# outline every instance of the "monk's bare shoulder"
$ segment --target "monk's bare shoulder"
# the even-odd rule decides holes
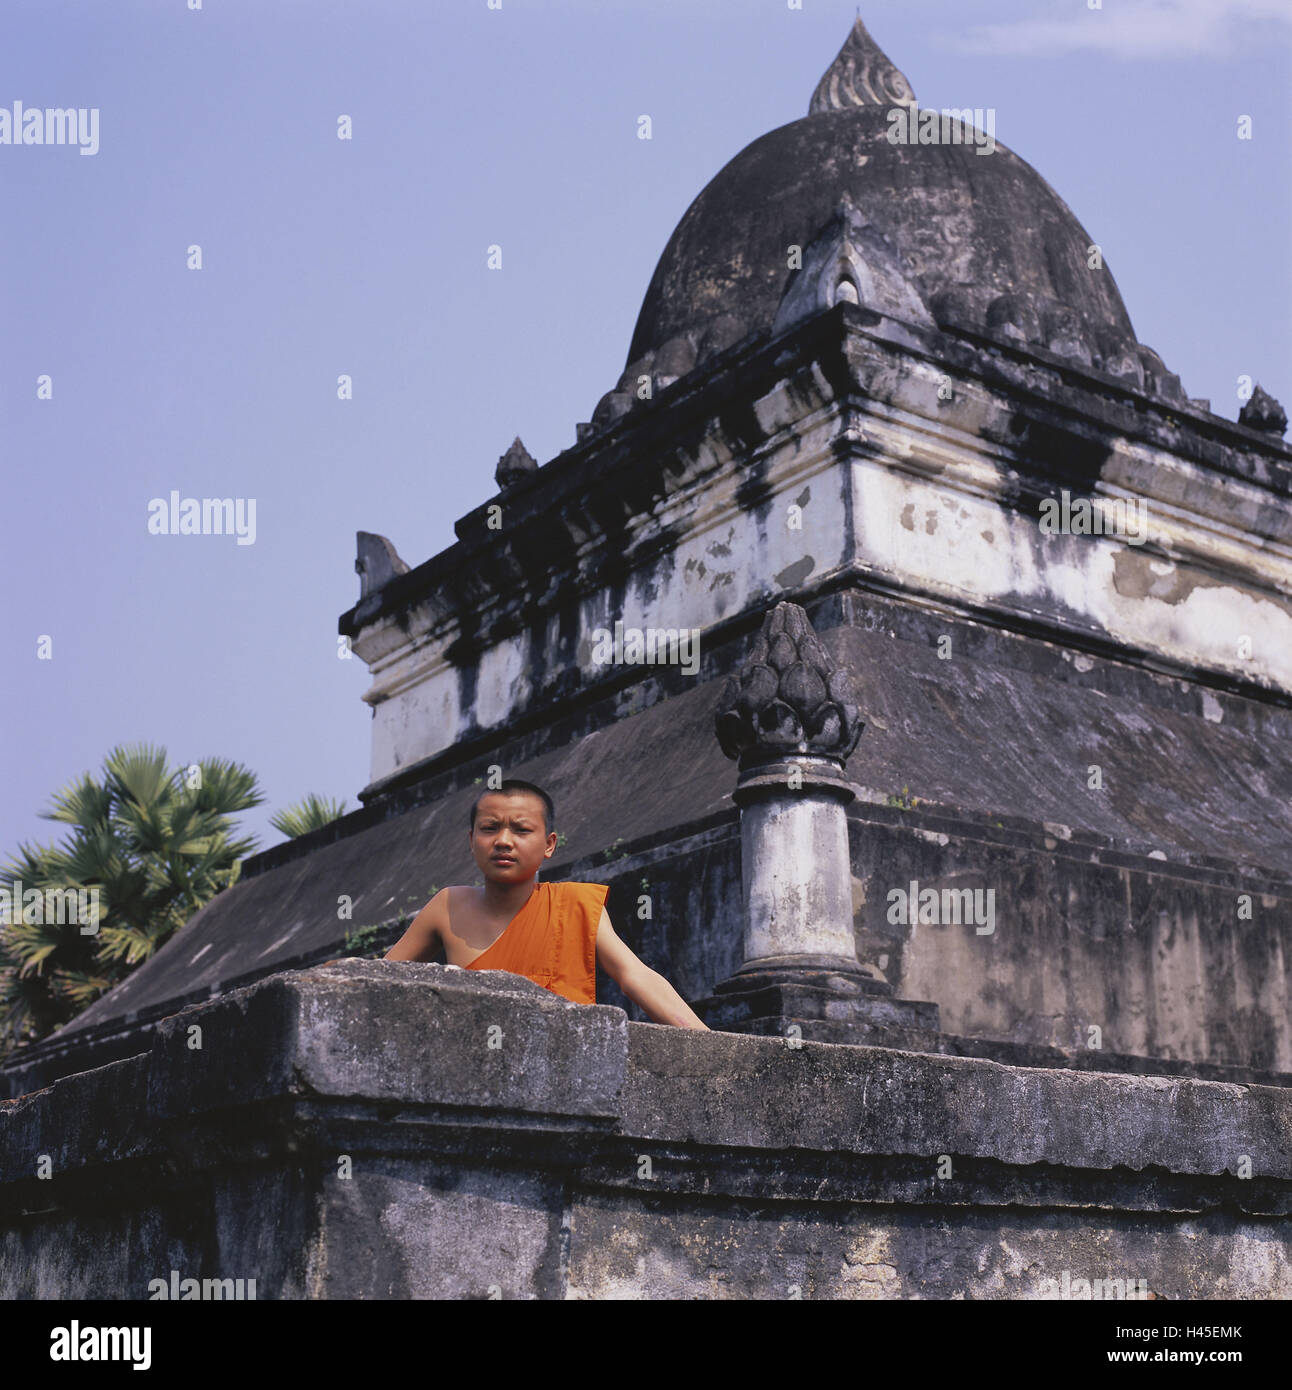
[[[388,952],[385,959],[393,960],[432,961],[443,950],[444,933],[448,925],[448,904],[450,889],[445,888],[436,893],[413,919],[403,935]]]
[[[442,949],[448,937],[455,935],[454,920],[468,918],[474,904],[475,892],[470,886],[450,885],[436,892],[423,909],[426,919],[427,929],[436,945]]]

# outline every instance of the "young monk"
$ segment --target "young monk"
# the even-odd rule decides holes
[[[522,975],[577,1003],[596,1004],[595,971],[597,964],[653,1022],[709,1031],[663,976],[646,966],[616,935],[604,906],[608,887],[586,882],[536,883],[536,872],[557,847],[553,803],[546,792],[531,783],[511,780],[477,798],[470,813],[471,851],[485,880],[483,887],[455,886],[442,889],[427,903],[384,959],[430,962],[442,953],[445,963],[467,969],[503,970]]]

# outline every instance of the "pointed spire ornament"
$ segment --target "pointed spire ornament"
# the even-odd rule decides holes
[[[867,105],[890,107],[915,103],[916,97],[905,75],[892,64],[867,31],[859,14],[842,48],[817,85],[810,104],[809,115]]]
[[[1285,433],[1288,423],[1288,417],[1286,412],[1278,401],[1263,389],[1258,382],[1251,397],[1241,408],[1238,416],[1239,422],[1247,427],[1280,435]]]
[[[495,470],[495,480],[500,489],[504,490],[523,480],[537,470],[537,463],[517,436],[507,451],[499,460]]]
[[[726,682],[716,714],[716,734],[726,757],[741,760],[742,769],[751,763],[776,761],[795,751],[818,758],[833,758],[842,766],[855,748],[863,729],[852,676],[846,668],[837,667],[816,634],[805,609],[791,601],[781,601],[765,615],[762,629],[754,641],[744,667]]]

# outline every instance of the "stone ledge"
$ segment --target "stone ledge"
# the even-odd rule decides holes
[[[784,1296],[784,1283],[802,1283],[806,1297],[1037,1297],[1043,1278],[1141,1276],[1165,1297],[1284,1297],[1292,1287],[1285,1240],[1292,1207],[1292,1090],[1180,1079],[1025,1069],[982,1060],[630,1024],[617,1008],[573,1005],[516,976],[427,965],[349,960],[270,979],[163,1020],[151,1050],[0,1105],[0,1298],[147,1298],[149,1281],[173,1268],[194,1276],[256,1278],[262,1298],[483,1297],[496,1285],[510,1298]],[[855,1286],[849,1271],[873,1247],[890,1273],[880,1286]],[[1252,1178],[1233,1176],[1239,1153],[1251,1155]],[[191,1025],[202,1027],[202,1049],[188,1050]],[[36,1176],[39,1155],[50,1155],[50,1178]],[[939,1154],[953,1162],[947,1179],[937,1177]]]
[[[1236,1173],[1240,1155],[1250,1157],[1253,1177],[1292,1182],[1292,1090],[1180,1078],[1009,1066],[995,1061],[873,1048],[724,1034],[712,1034],[698,1057],[690,1039],[652,1025],[633,1024],[621,1125],[624,1131],[663,1140],[776,1149],[804,1148],[862,1154],[957,1155],[1023,1166],[1043,1163],[1065,1168],[1109,1171],[1118,1168],[1213,1176]]]
[[[173,1117],[276,1095],[353,1096],[404,1103],[486,1107],[530,1113],[598,1117],[616,1116],[626,1054],[627,1017],[618,1008],[572,1004],[526,979],[503,972],[468,972],[437,964],[348,959],[297,972],[279,974],[204,1004],[192,1005],[158,1025],[151,1054],[149,1111],[159,1117]],[[203,1029],[201,1051],[188,1049],[188,1029],[196,1022]]]
[[[118,1162],[157,1153],[156,1129],[278,1101],[354,1101],[366,1123],[392,1117],[427,1131],[488,1125],[523,1137],[527,1126],[669,1146],[929,1159],[943,1153],[978,1163],[1090,1173],[1162,1173],[1187,1178],[1234,1179],[1236,1192],[1253,1192],[1250,1182],[1292,1183],[1292,1090],[1180,1078],[1018,1067],[981,1059],[687,1030],[629,1022],[619,1009],[570,1003],[517,976],[414,963],[347,960],[266,980],[163,1020],[148,1054],[70,1077],[0,1108],[0,1182],[30,1178],[36,1153],[50,1153],[58,1170]],[[1251,1159],[1251,1180],[1235,1177],[1242,1156]],[[193,1024],[202,1027],[200,1050],[187,1045]]]

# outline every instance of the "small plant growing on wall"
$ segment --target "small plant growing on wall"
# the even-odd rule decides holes
[[[350,956],[364,956],[371,953],[375,955],[374,949],[381,930],[378,925],[365,925],[346,932],[344,940],[344,954]]]

